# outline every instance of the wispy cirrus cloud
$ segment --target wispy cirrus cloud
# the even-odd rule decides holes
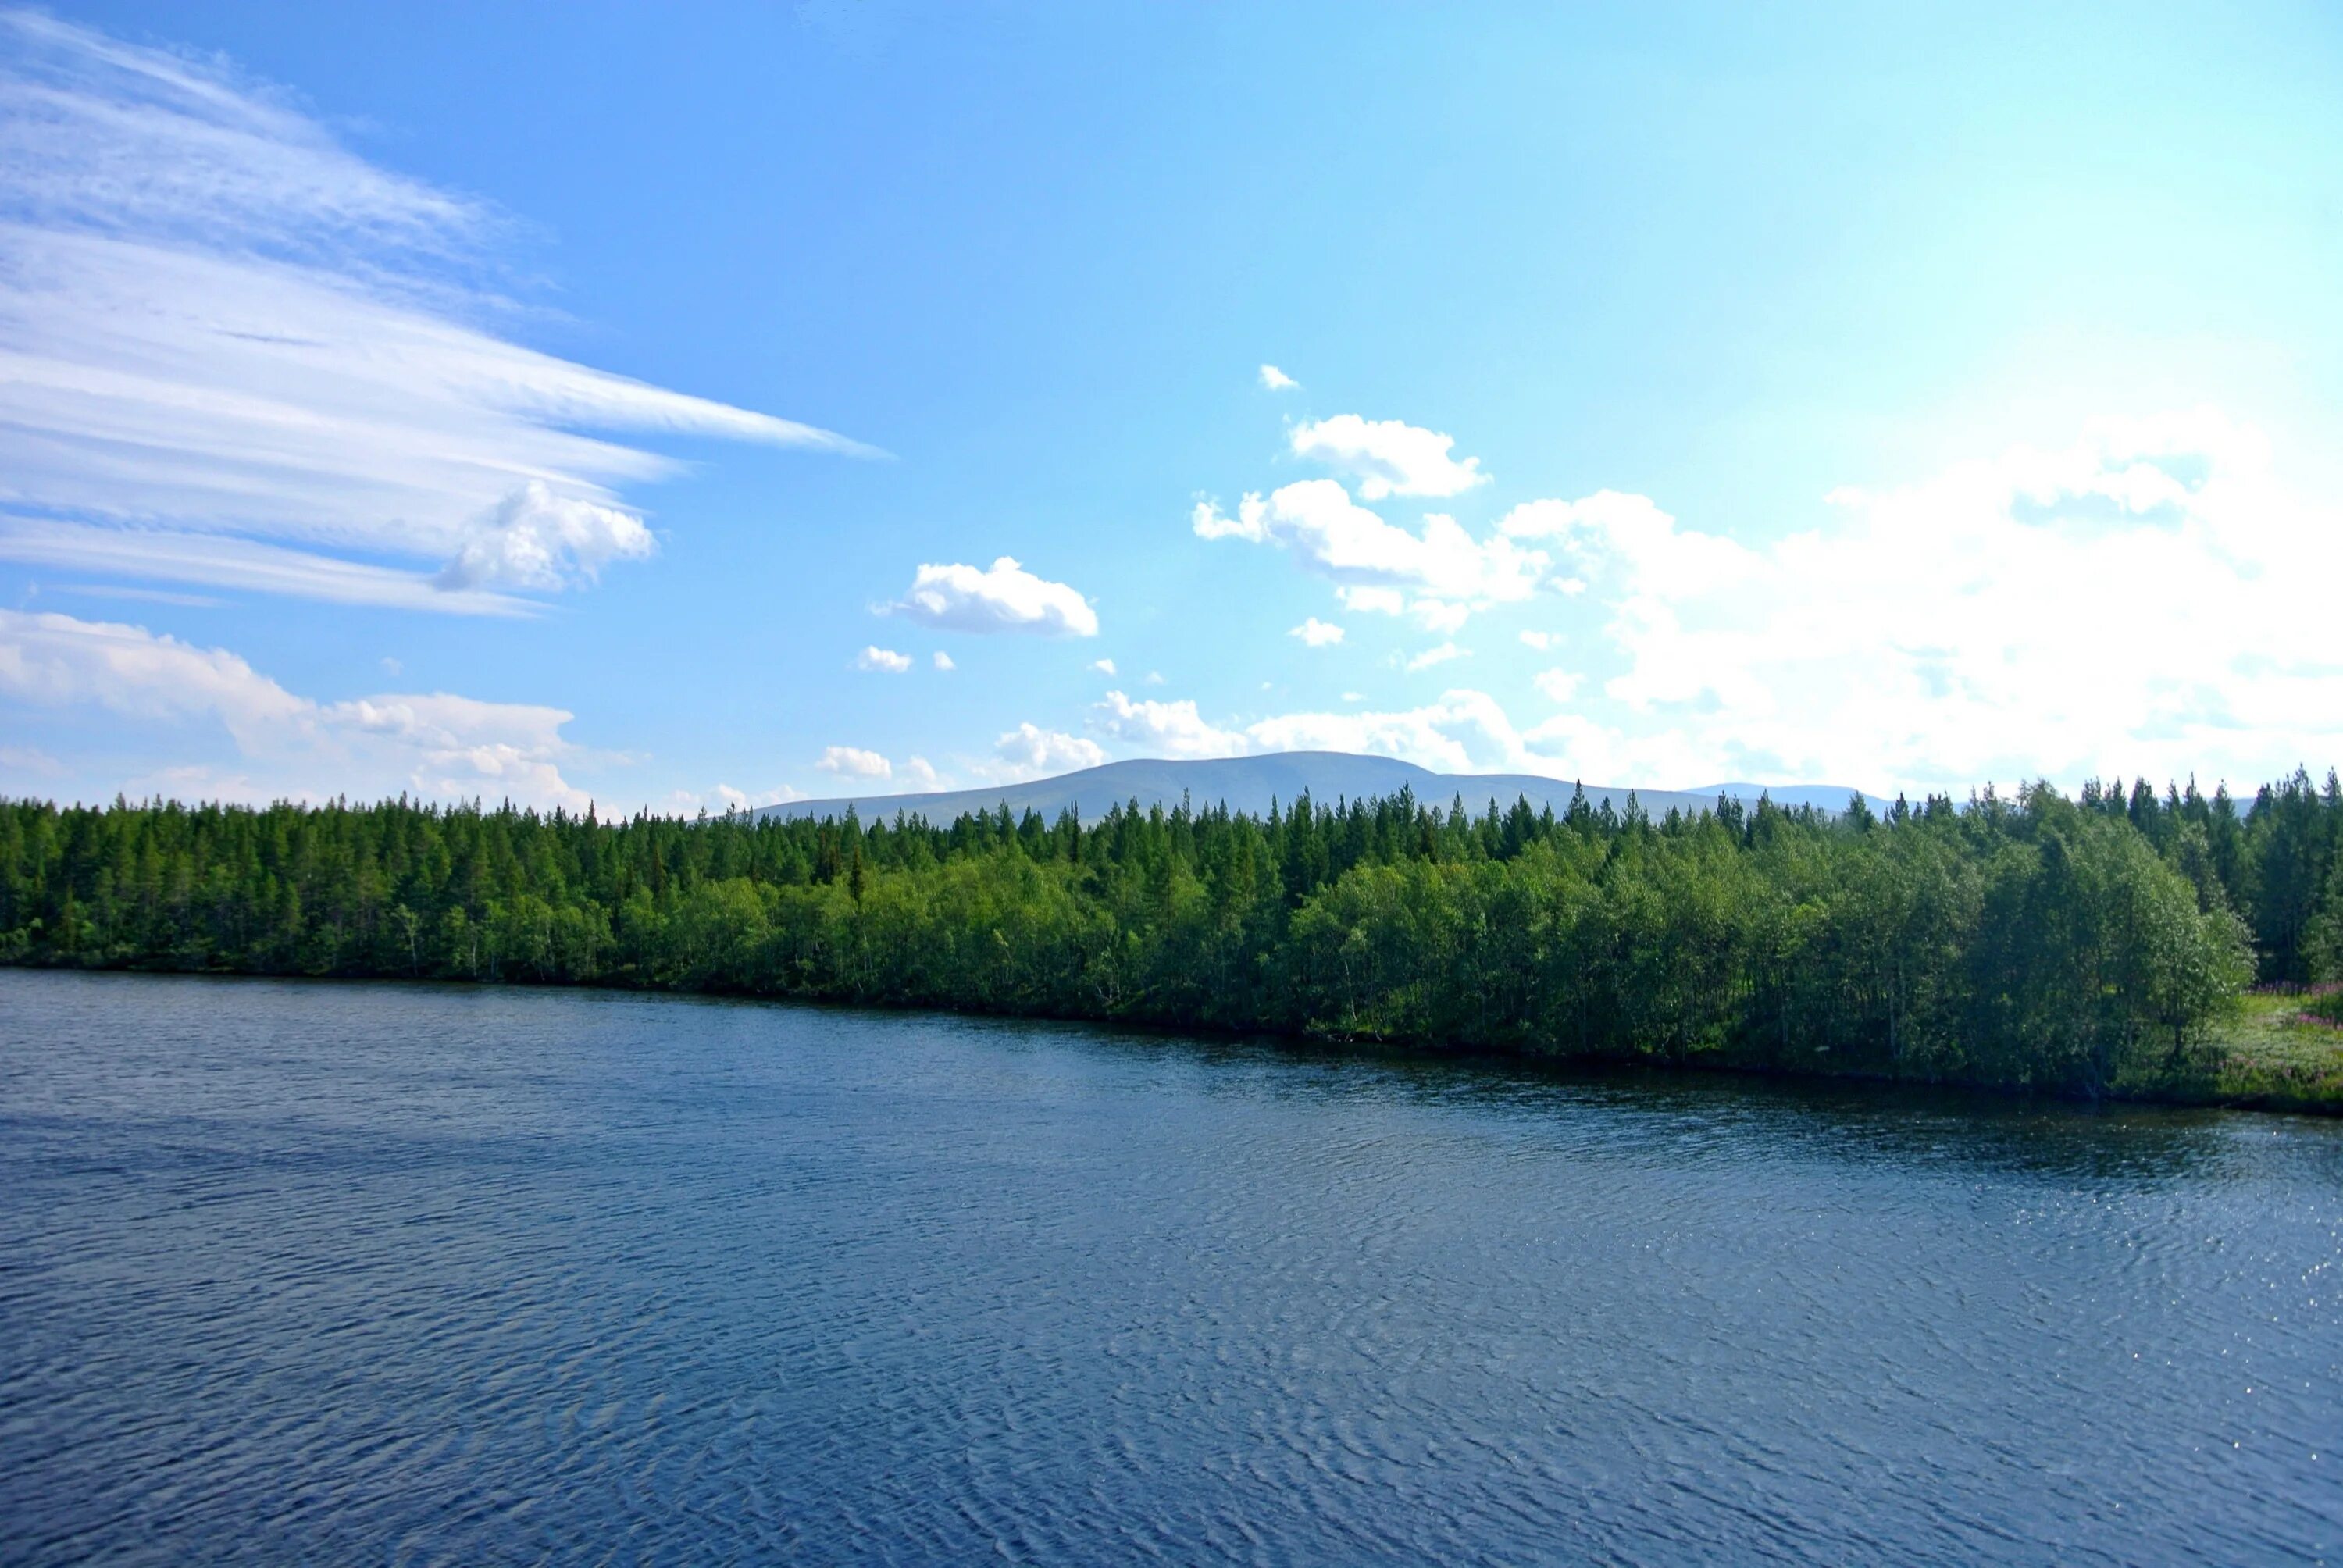
[[[297,597],[327,602],[471,615],[525,617],[539,612],[538,602],[492,590],[449,587],[432,574],[348,559],[238,537],[133,526],[108,526],[0,515],[0,559]]]
[[[696,435],[848,454],[870,450],[830,431],[609,374],[516,345],[485,326],[502,313],[481,260],[508,226],[488,205],[377,166],[347,148],[284,95],[223,65],[136,45],[31,12],[0,12],[0,553],[150,578],[459,613],[513,613],[506,589],[548,590],[588,580],[609,561],[651,553],[653,537],[617,488],[674,472],[670,458],[597,432]],[[134,529],[168,535],[166,548],[108,551],[104,536]],[[347,551],[417,563],[411,572],[343,558]]]

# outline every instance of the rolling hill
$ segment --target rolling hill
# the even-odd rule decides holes
[[[1006,807],[1020,817],[1029,807],[1050,819],[1071,804],[1085,820],[1095,820],[1115,804],[1176,806],[1184,797],[1199,809],[1224,801],[1232,810],[1260,814],[1307,793],[1318,802],[1392,795],[1407,787],[1420,799],[1444,807],[1458,797],[1477,815],[1493,799],[1503,806],[1523,796],[1534,806],[1567,810],[1574,783],[1534,775],[1438,773],[1399,759],[1337,752],[1295,751],[1242,758],[1195,760],[1137,759],[1115,762],[1052,778],[980,789],[911,794],[864,795],[790,802],[760,809],[758,814],[788,818],[840,816],[850,807],[864,819],[908,811],[943,824],[964,813]],[[1730,782],[1678,790],[1635,789],[1638,804],[1656,818],[1673,807],[1689,810],[1713,806],[1721,794],[1753,803],[1764,793],[1782,805],[1809,804],[1833,813],[1843,810],[1857,790],[1832,785],[1771,786]],[[1624,810],[1628,786],[1585,785],[1589,803]]]

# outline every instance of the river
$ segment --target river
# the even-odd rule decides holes
[[[2039,1104],[1910,1091],[1371,1058],[1071,1026],[606,993],[0,972],[0,1561],[809,1563],[2274,1562],[2343,1554],[2343,1123],[2257,1114]]]

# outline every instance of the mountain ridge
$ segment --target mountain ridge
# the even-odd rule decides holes
[[[1567,809],[1579,782],[1525,774],[1444,774],[1395,759],[1335,751],[1291,751],[1241,758],[1198,759],[1138,759],[1109,763],[1046,779],[968,789],[846,796],[780,803],[757,809],[753,815],[787,819],[843,816],[850,809],[865,820],[911,812],[939,825],[977,810],[1037,810],[1047,819],[1071,805],[1085,820],[1096,819],[1115,805],[1175,806],[1184,798],[1197,809],[1225,803],[1231,810],[1259,815],[1308,793],[1319,803],[1394,795],[1404,786],[1428,803],[1444,807],[1459,797],[1476,815],[1493,799],[1502,809],[1518,797],[1561,813]],[[1720,795],[1752,804],[1763,794],[1784,806],[1810,805],[1835,815],[1860,791],[1838,785],[1777,785],[1731,782],[1684,790],[1592,784],[1583,786],[1590,806],[1624,811],[1630,794],[1650,816],[1714,808]],[[1875,810],[1885,803],[1865,794]]]

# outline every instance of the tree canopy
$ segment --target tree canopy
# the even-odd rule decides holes
[[[1533,810],[1525,801],[1298,800],[1259,818],[1212,809],[1121,807],[1095,823],[997,810],[952,821],[632,817],[394,802],[266,807],[0,802],[0,960],[24,964],[651,987],[1338,1036],[1476,1050],[1725,1062],[2097,1091],[2129,1071],[2183,1056],[2245,984],[2337,979],[2343,961],[2343,791],[2298,771],[2239,807],[2225,791],[2089,785],[2073,800],[2047,786],[1835,816],[1721,799],[1713,809],[1652,821],[1638,807]]]

